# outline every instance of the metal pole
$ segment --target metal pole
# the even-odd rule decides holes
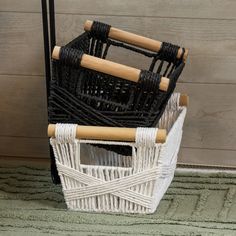
[[[44,45],[44,51],[45,69],[46,82],[47,100],[47,106],[48,104],[48,100],[49,94],[50,88],[49,90],[51,76],[50,63],[50,59],[49,42],[48,25],[47,8],[47,1],[45,0],[41,0],[42,12],[43,31]]]
[[[41,0],[42,12],[43,31],[44,45],[44,50],[45,70],[46,83],[47,99],[47,107],[48,105],[50,90],[51,70],[51,57],[49,39],[48,19],[47,12],[47,0]],[[49,1],[52,3],[49,5],[50,9],[50,30],[51,38],[50,36],[51,45],[51,49],[53,49],[55,42],[55,20],[54,14],[55,16],[54,9],[54,1]],[[56,167],[54,154],[51,146],[49,145],[51,164],[51,174],[52,180],[54,184],[60,184],[60,179]]]
[[[56,40],[55,27],[55,15],[54,0],[49,0],[49,16],[50,22],[49,20],[50,24],[50,34],[51,50],[51,54],[53,50],[53,49],[56,44]]]

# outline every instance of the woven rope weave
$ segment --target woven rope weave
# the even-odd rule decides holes
[[[165,128],[169,131],[165,145],[155,143],[157,128],[137,128],[135,143],[109,141],[83,140],[76,139],[76,126],[73,124],[56,124],[56,137],[50,140],[56,159],[57,166],[61,180],[64,195],[68,208],[75,210],[86,211],[109,212],[146,213],[150,213],[154,212],[161,199],[168,187],[173,177],[176,165],[177,157],[182,135],[182,128],[187,108],[177,106],[168,106],[159,124],[161,128]],[[132,156],[123,156],[111,151],[96,147],[90,144],[120,145],[132,147]],[[172,103],[176,103],[179,94],[174,94],[171,99]]]
[[[176,83],[185,65],[183,61],[184,49],[181,57],[177,60],[177,54],[179,46],[164,42],[162,44],[161,50],[155,53],[120,42],[108,38],[110,26],[100,22],[94,22],[91,31],[82,34],[63,47],[62,61],[52,61],[52,80],[50,84],[50,88],[49,105],[48,110],[50,123],[76,123],[82,125],[115,126],[120,127],[155,127],[164,111],[167,103],[176,86]],[[79,66],[83,52],[97,57],[109,59],[113,47],[127,50],[130,54],[130,58],[133,54],[150,59],[148,66],[141,73],[139,82],[137,84],[132,82],[86,69]],[[169,87],[167,92],[163,92],[158,89],[161,76],[169,77],[170,81]],[[120,154],[130,155],[130,148],[125,148],[121,149],[117,146],[107,146],[107,149],[115,151]],[[52,176],[55,183],[59,183],[54,159],[52,156],[51,160],[52,172]]]
[[[49,101],[49,119],[50,123],[58,123],[56,122],[96,125],[114,126],[135,127],[150,127],[155,126],[164,110],[170,96],[174,90],[176,82],[184,67],[183,58],[184,50],[181,58],[177,60],[177,55],[179,46],[173,45],[169,43],[163,42],[160,52],[152,53],[108,38],[110,26],[106,24],[94,21],[90,32],[84,33],[62,48],[61,53],[61,61],[53,61],[53,80],[51,84],[51,93]],[[153,58],[148,71],[143,70],[138,84],[100,73],[80,67],[80,61],[83,53],[85,53],[103,58],[107,57],[110,47],[120,47],[143,56]],[[161,76],[165,76],[171,79],[167,93],[158,90]],[[68,105],[63,106],[66,100]]]

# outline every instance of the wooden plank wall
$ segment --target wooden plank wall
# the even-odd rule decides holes
[[[191,100],[186,122],[184,128],[184,136],[180,153],[179,162],[191,164],[236,166],[236,80],[235,76],[236,60],[236,1],[232,0],[143,0],[56,0],[57,43],[61,46],[82,32],[82,26],[86,19],[96,19],[126,30],[141,34],[163,41],[168,41],[185,46],[190,49],[190,56],[185,70],[178,86],[178,90],[189,94]],[[0,155],[1,159],[23,158],[34,159],[44,159],[49,157],[46,133],[47,120],[43,53],[43,43],[40,0],[0,0],[0,52],[1,56],[0,71]],[[137,62],[130,56],[118,52],[113,59],[119,61],[125,56],[127,64],[142,68],[145,62],[141,60]]]

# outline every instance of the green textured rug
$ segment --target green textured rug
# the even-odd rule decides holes
[[[8,167],[0,167],[0,235],[34,235],[32,236],[42,235],[151,235],[236,235],[236,174],[214,173],[210,174],[196,173],[189,173],[177,171],[173,182],[154,215],[123,215],[101,214],[94,214],[75,212],[67,210],[64,202],[60,187],[52,184],[48,170],[25,167],[12,168]]]

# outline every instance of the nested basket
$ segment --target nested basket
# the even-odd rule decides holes
[[[174,90],[176,82],[184,67],[187,53],[185,49],[168,43],[153,40],[116,29],[105,24],[97,22],[91,22],[87,21],[85,25],[86,32],[81,35],[65,46],[52,62],[53,66],[53,76],[50,87],[49,108],[49,123],[76,123],[82,125],[115,126],[118,127],[152,127],[156,125],[164,110],[168,100]],[[123,73],[124,66],[120,67],[115,66],[116,69],[112,75],[108,69],[113,67],[109,64],[105,63],[106,70],[101,70],[100,64],[104,64],[91,59],[89,64],[87,59],[87,54],[102,58],[109,56],[111,47],[117,47],[147,58],[151,58],[150,67],[146,70],[140,70],[129,67],[125,67],[129,77]],[[122,147],[115,145],[99,145],[123,155],[130,155],[132,150],[129,146]],[[52,156],[52,176],[55,182],[58,182],[56,167]],[[169,86],[160,87],[163,81],[165,76],[169,77],[170,81]]]
[[[135,133],[134,142],[118,141],[98,140],[94,140],[100,135],[93,132],[87,131],[85,136],[84,131],[73,124],[58,124],[55,126],[49,125],[49,136],[56,136],[49,139],[53,149],[66,203],[69,209],[83,211],[108,212],[137,213],[153,213],[156,209],[160,201],[171,182],[175,171],[178,153],[182,136],[182,129],[186,113],[186,108],[179,106],[179,94],[173,94],[169,101],[165,111],[159,121],[158,128],[136,128]],[[124,156],[101,148],[96,147],[90,144],[99,144],[128,146],[132,148],[132,155],[128,156]],[[162,129],[166,129],[168,134],[165,143],[160,143],[160,136]],[[111,139],[120,139],[122,135],[127,137],[127,133],[118,135],[118,129],[111,137]],[[96,137],[96,138],[82,139],[75,137]]]
[[[77,123],[83,125],[96,125],[126,127],[151,127],[155,126],[164,110],[168,100],[175,88],[176,82],[184,67],[187,53],[184,48],[164,42],[163,43],[123,31],[112,27],[104,23],[87,21],[85,25],[86,32],[75,39],[62,48],[56,58],[61,60],[53,60],[53,79],[50,87],[49,110],[49,121],[52,123],[62,122],[67,123]],[[90,55],[105,59],[109,54],[109,50],[113,47],[118,47],[136,53],[145,57],[151,58],[150,67],[146,70],[136,70],[129,67],[129,75],[133,73],[133,76],[127,78],[118,67],[114,74],[110,73],[109,69],[104,71],[98,66],[94,66],[95,59],[88,65],[86,58]],[[162,89],[160,86],[164,76],[170,79],[168,88]]]
[[[165,102],[170,82],[168,78],[162,77],[158,74],[134,68],[102,59],[97,58],[84,53],[78,50],[65,47],[55,47],[53,53],[53,57],[59,59],[60,66],[58,71],[54,74],[56,78],[52,81],[51,86],[49,102],[49,106],[50,122],[61,122],[78,123],[84,125],[122,126],[126,127],[152,126],[160,115],[166,104]],[[69,83],[63,75],[66,71],[66,67],[70,68],[68,74],[71,80]]]

